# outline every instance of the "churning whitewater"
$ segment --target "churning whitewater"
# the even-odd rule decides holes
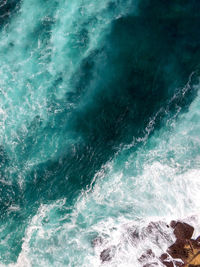
[[[93,267],[104,266],[115,267],[144,266],[140,259],[145,250],[152,249],[155,255],[154,266],[163,266],[159,260],[160,256],[174,240],[174,235],[166,225],[173,219],[187,219],[196,229],[200,224],[199,210],[200,204],[200,92],[199,76],[200,56],[200,1],[125,0],[0,0],[0,266],[25,267],[60,267],[64,266],[77,267]],[[148,225],[156,225],[157,233],[149,232]]]

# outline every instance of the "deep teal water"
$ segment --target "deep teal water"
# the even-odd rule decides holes
[[[199,137],[200,131],[199,64],[200,60],[200,4],[198,0],[183,1],[145,0],[76,0],[72,1],[40,0],[0,0],[0,265],[5,266],[101,266],[99,255],[102,249],[109,245],[115,245],[118,249],[108,266],[140,266],[137,258],[143,247],[136,248],[127,241],[126,233],[127,225],[134,224],[138,229],[154,217],[167,221],[171,217],[182,218],[191,214],[196,215],[199,209],[200,141]],[[102,236],[105,241],[97,250],[92,245],[92,240],[97,236]],[[152,240],[148,239],[145,244],[152,246]]]

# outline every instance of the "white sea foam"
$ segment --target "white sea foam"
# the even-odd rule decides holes
[[[137,259],[150,247],[158,257],[174,239],[171,230],[166,228],[166,224],[172,219],[185,219],[196,227],[195,237],[198,233],[200,222],[198,215],[200,199],[199,193],[200,187],[200,98],[198,95],[190,107],[187,113],[181,115],[177,121],[175,120],[180,112],[180,107],[173,118],[168,121],[166,126],[149,138],[153,130],[156,118],[163,112],[163,108],[149,121],[144,135],[137,139],[133,137],[133,143],[122,148],[114,158],[95,175],[90,186],[80,195],[71,213],[65,198],[49,204],[41,205],[36,215],[30,219],[23,241],[21,252],[16,263],[8,266],[22,267],[37,266],[78,266],[93,267],[101,266],[100,252],[108,248],[113,248],[113,258],[102,266],[117,266],[115,267],[142,266]],[[57,87],[56,96],[60,100],[64,94],[72,89],[68,81],[78,69],[82,60],[92,51],[98,48],[104,37],[109,31],[111,19],[108,15],[108,6],[111,1],[100,1],[94,4],[90,1],[85,1],[80,10],[80,1],[52,1],[55,5],[59,5],[58,11],[52,7],[50,11],[46,5],[41,6],[40,1],[26,0],[22,3],[21,11],[10,26],[10,34],[4,31],[0,42],[1,50],[0,87],[7,89],[2,91],[0,112],[1,136],[2,142],[10,153],[11,159],[17,145],[23,144],[24,139],[28,134],[27,126],[36,114],[45,122],[52,111],[48,106],[47,99],[48,91],[54,81],[54,74],[57,78],[63,70],[67,70],[66,76],[61,85]],[[37,22],[50,21],[55,25],[51,28],[52,34],[47,46],[43,47],[43,40],[38,39],[33,49],[29,50],[30,41],[29,36],[37,27]],[[44,152],[39,159],[37,150],[34,157],[27,161],[24,168],[31,168],[51,156],[56,155],[58,146],[56,136],[44,136],[45,143],[43,151],[50,151],[46,156]],[[88,43],[85,48],[80,48],[73,38],[79,32],[79,24],[87,25],[86,18],[95,17],[94,24],[88,28]],[[115,10],[112,21],[129,12],[132,2],[127,2],[125,7],[123,1],[119,1],[119,5]],[[158,222],[162,232],[150,234],[147,230],[150,222]],[[184,95],[190,89],[190,76],[188,84],[178,93]],[[127,154],[135,145],[145,143],[135,152]],[[136,230],[142,238],[133,240],[131,233]],[[16,212],[20,210],[20,206],[12,205],[9,212]],[[53,110],[53,114],[63,112],[59,105]],[[16,43],[10,54],[9,45],[15,40]],[[2,184],[8,184],[7,180],[1,179]],[[175,93],[169,104],[177,97]],[[27,10],[33,10],[32,17]],[[92,244],[97,237],[97,245]],[[72,46],[75,52],[71,55]],[[78,42],[84,42],[78,38]],[[40,61],[36,65],[38,57]],[[48,78],[42,79],[43,75]]]
[[[114,247],[114,254],[112,260],[103,264],[103,266],[141,266],[137,259],[148,249],[152,249],[156,256],[160,256],[174,240],[171,230],[167,228],[165,223],[169,223],[171,219],[184,219],[198,229],[200,225],[199,217],[191,215],[198,214],[199,193],[200,185],[199,179],[200,171],[192,170],[180,176],[174,176],[174,171],[170,168],[157,163],[152,166],[146,167],[143,175],[139,177],[137,183],[133,178],[129,178],[128,186],[121,182],[122,176],[110,177],[109,181],[97,180],[94,189],[78,200],[70,219],[68,216],[62,217],[62,221],[70,220],[62,225],[54,216],[58,209],[64,209],[64,200],[50,205],[44,205],[39,209],[38,213],[32,220],[27,230],[21,252],[16,266],[22,266],[22,262],[29,262],[29,266],[65,266],[65,262],[70,266],[101,266],[100,253],[107,248]],[[158,223],[162,233],[154,231],[152,234],[147,231],[148,224],[152,222]],[[135,230],[142,236],[140,240],[131,238],[131,233]],[[96,237],[100,237],[102,241],[93,248],[92,243]],[[52,263],[48,258],[51,251]],[[199,234],[197,229],[195,236]],[[191,218],[187,218],[190,214]]]
[[[199,209],[200,198],[199,194],[200,186],[199,149],[195,149],[199,146],[199,109],[200,97],[198,96],[191,105],[189,112],[182,115],[169,132],[162,129],[156,134],[142,147],[127,157],[127,147],[123,150],[99,172],[95,176],[90,187],[80,196],[71,214],[67,212],[67,200],[61,200],[50,205],[42,205],[31,221],[27,229],[21,253],[18,259],[17,266],[27,261],[26,266],[102,266],[100,256],[101,252],[109,248],[113,249],[113,255],[110,261],[103,263],[103,266],[142,266],[138,259],[150,247],[158,258],[154,259],[160,266],[159,257],[174,240],[172,230],[165,225],[173,219],[182,219],[195,226],[195,238],[199,234],[198,230],[200,226]],[[151,222],[158,223],[158,227],[152,233],[148,233],[148,226]],[[135,230],[139,233],[140,239],[131,238],[131,233]],[[193,154],[193,158],[186,156]],[[60,211],[62,216],[57,216]],[[94,241],[97,237],[95,247]]]

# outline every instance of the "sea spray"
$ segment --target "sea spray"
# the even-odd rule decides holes
[[[198,212],[199,168],[199,92],[199,51],[200,37],[199,1],[182,4],[179,0],[167,3],[159,1],[130,0],[124,1],[42,1],[6,1],[0,6],[1,17],[0,48],[0,165],[0,261],[2,265],[35,266],[97,266],[101,264],[100,253],[110,245],[117,248],[115,255],[106,265],[111,266],[128,266],[134,264],[139,266],[138,259],[142,251],[137,250],[133,253],[127,230],[132,225],[139,229],[141,223],[145,228],[151,220],[160,220],[167,221],[172,217],[185,217]],[[93,247],[93,239],[103,235],[103,242],[98,249]],[[168,245],[163,242],[163,249]]]

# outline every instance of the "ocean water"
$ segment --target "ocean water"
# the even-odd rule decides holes
[[[144,266],[138,259],[150,247],[158,258],[175,238],[166,224],[172,219],[185,219],[196,227],[195,235],[199,235],[200,181],[200,85],[199,81],[200,45],[200,0],[183,1],[144,0],[0,0],[0,266],[20,267],[53,266],[87,267],[108,266],[119,267]],[[107,248],[111,249],[111,260],[102,263],[100,253]],[[148,232],[148,224],[160,222],[156,233]],[[134,231],[141,238],[134,240]],[[158,265],[162,266],[157,258]]]

